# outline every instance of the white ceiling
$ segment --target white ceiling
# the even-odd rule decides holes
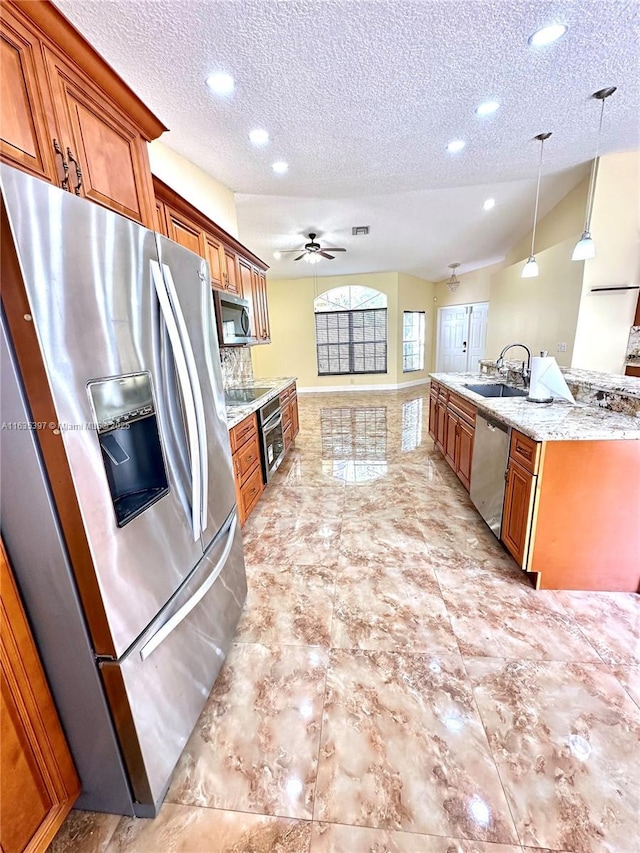
[[[271,264],[275,276],[299,276],[304,262],[273,261],[273,249],[299,246],[310,229],[349,252],[318,265],[318,275],[396,269],[442,279],[449,261],[462,261],[464,270],[496,259],[529,228],[539,147],[532,137],[543,131],[554,131],[545,148],[542,212],[577,183],[594,151],[599,105],[588,96],[606,84],[620,87],[607,104],[602,151],[633,149],[640,145],[640,36],[639,4],[633,0],[529,0],[422,0],[214,0],[55,0],[58,6],[171,130],[162,140],[238,193],[240,238]],[[545,49],[532,49],[526,38],[539,27],[558,20],[570,25],[566,37]],[[229,71],[237,81],[233,98],[217,99],[204,84],[213,71]],[[479,120],[473,109],[487,97],[499,100],[502,108],[492,117]],[[253,127],[265,127],[272,137],[267,148],[254,149],[247,137]],[[455,137],[467,140],[466,148],[456,156],[447,153],[446,144]],[[352,225],[372,225],[371,237],[350,240]],[[281,158],[289,163],[289,173],[275,177],[270,163]],[[497,199],[495,211],[485,214],[480,205],[489,194]]]

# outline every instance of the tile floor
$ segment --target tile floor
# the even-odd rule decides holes
[[[428,390],[299,396],[301,431],[295,446],[244,529],[249,595],[235,643],[176,772],[166,802],[155,822],[73,812],[51,846],[54,853],[193,851],[199,853],[511,853],[518,851],[570,851],[574,853],[639,853],[640,842],[640,601],[632,594],[536,592],[481,521],[464,490],[427,435]]]

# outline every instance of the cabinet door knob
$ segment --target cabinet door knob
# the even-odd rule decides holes
[[[83,178],[81,169],[79,163],[73,154],[69,146],[67,149],[67,153],[69,161],[75,165],[75,168],[77,180],[76,186],[74,188],[74,193],[78,196],[80,195],[80,191],[83,183]]]
[[[54,154],[59,155],[63,172],[63,176],[60,181],[60,185],[63,190],[69,190],[69,167],[67,162],[65,161],[63,153],[57,140],[54,137],[53,142]]]

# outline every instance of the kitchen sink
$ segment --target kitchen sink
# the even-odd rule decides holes
[[[507,385],[503,383],[495,383],[493,384],[464,384],[465,388],[484,397],[525,397],[529,394],[527,390]]]

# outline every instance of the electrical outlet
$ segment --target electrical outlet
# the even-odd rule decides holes
[[[558,343],[557,344],[557,352],[567,352],[568,348],[568,344],[565,342],[560,342]]]

